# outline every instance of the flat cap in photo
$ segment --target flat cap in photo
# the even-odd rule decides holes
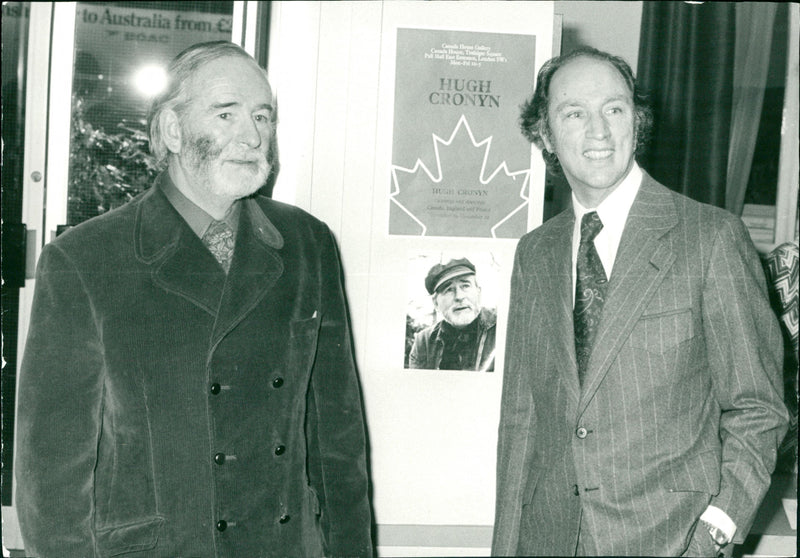
[[[460,258],[451,260],[444,264],[440,263],[433,266],[428,273],[425,282],[425,286],[429,294],[433,295],[444,283],[458,277],[466,275],[475,274],[475,267],[467,258]]]

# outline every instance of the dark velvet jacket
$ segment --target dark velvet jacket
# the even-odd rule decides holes
[[[271,556],[372,555],[365,430],[337,249],[328,227],[301,210],[261,197],[244,201],[230,273],[226,274],[156,186],[123,207],[84,223],[45,246],[39,263],[30,329],[19,380],[17,504],[27,556]]]

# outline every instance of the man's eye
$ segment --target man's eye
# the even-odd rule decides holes
[[[269,122],[269,120],[268,116],[260,114],[258,114],[254,116],[255,121],[261,123],[265,123]]]
[[[620,107],[610,107],[607,112],[610,114],[619,114],[623,112],[623,109]]]
[[[218,115],[220,119],[227,120],[231,117],[231,113],[222,113]]]
[[[576,119],[581,118],[583,113],[580,111],[572,111],[566,114],[566,118],[571,119]]]

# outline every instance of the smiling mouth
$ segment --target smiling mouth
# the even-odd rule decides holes
[[[603,160],[609,158],[613,155],[614,151],[610,149],[605,149],[603,150],[590,150],[584,151],[583,155],[587,158],[593,160]]]

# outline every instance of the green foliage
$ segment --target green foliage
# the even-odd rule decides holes
[[[81,97],[72,96],[72,124],[70,150],[68,215],[70,224],[82,221],[122,205],[150,186],[160,169],[149,152],[149,144],[143,119],[133,125],[125,121],[118,123],[118,133],[107,133],[101,128],[94,127],[85,117],[85,102]]]

